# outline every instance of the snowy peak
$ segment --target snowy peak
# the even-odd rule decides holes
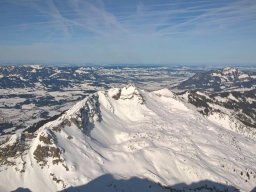
[[[82,100],[77,103],[72,107],[55,120],[47,123],[40,128],[41,130],[46,129],[50,129],[56,131],[60,130],[65,127],[76,127],[86,132],[90,130],[94,125],[95,122],[99,122],[102,120],[102,116],[100,106],[102,105],[110,110],[122,113],[121,111],[127,110],[126,106],[129,106],[129,112],[132,106],[136,111],[138,109],[137,105],[143,104],[143,97],[139,90],[133,85],[129,85],[122,88],[113,88],[109,90],[105,91],[100,91],[89,96]],[[124,112],[124,115],[128,115],[128,114]]]
[[[68,110],[57,117],[52,119],[43,125],[37,122],[36,126],[30,128],[19,134],[15,134],[2,143],[0,147],[0,157],[4,154],[5,158],[2,158],[0,162],[3,165],[12,165],[22,172],[25,170],[25,164],[18,168],[23,161],[24,155],[31,154],[32,158],[30,160],[31,164],[36,163],[42,170],[47,166],[57,166],[61,165],[62,169],[66,170],[68,167],[66,163],[64,154],[66,150],[67,143],[71,143],[75,140],[87,137],[91,137],[91,132],[94,128],[95,124],[99,124],[103,120],[108,121],[108,116],[112,119],[113,118],[126,121],[138,121],[144,118],[143,110],[146,110],[145,106],[142,106],[144,99],[140,90],[139,90],[133,85],[129,85],[122,88],[115,88],[105,91],[100,91],[87,97],[84,99],[78,102]],[[102,110],[110,115],[105,115],[102,119]],[[7,149],[7,153],[3,151]],[[13,150],[13,153],[8,149]]]
[[[109,96],[117,100],[121,99],[122,100],[131,99],[135,99],[140,103],[142,104],[143,102],[143,98],[139,91],[136,87],[134,87],[136,86],[131,84],[127,86],[122,88],[114,88],[109,90],[108,92]]]
[[[21,186],[36,191],[39,187],[43,191],[55,191],[64,190],[73,186],[83,185],[105,174],[110,174],[119,179],[128,179],[133,177],[146,178],[163,186],[170,186],[181,182],[191,183],[207,179],[241,188],[245,191],[252,190],[256,181],[255,148],[255,141],[210,121],[201,114],[196,111],[194,106],[184,101],[177,95],[166,89],[150,92],[137,89],[133,84],[122,88],[115,88],[104,91],[100,91],[87,97],[56,118],[32,131],[26,131],[11,137],[0,145],[0,190],[5,191],[12,191]],[[10,185],[1,185],[6,182]]]
[[[223,69],[212,73],[212,76],[216,77],[220,77],[221,79],[221,81],[226,82],[234,82],[245,81],[249,81],[249,79],[251,79],[250,75],[244,72],[243,72],[236,68],[228,67]]]
[[[237,75],[243,73],[236,68],[231,67],[227,67],[223,69],[222,72],[223,75]]]
[[[175,97],[175,94],[173,92],[166,88],[162,89],[152,92],[159,96],[168,97]]]
[[[256,84],[255,72],[244,72],[237,69],[237,68],[228,67],[226,68],[217,70],[213,70],[196,74],[187,80],[180,83],[181,84],[177,87],[180,89],[201,90],[214,92],[229,91],[233,90],[232,91],[241,89],[246,90],[251,90],[255,88]]]

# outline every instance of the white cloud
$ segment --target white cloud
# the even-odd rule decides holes
[[[249,23],[255,26],[256,18],[256,5],[253,1],[247,0],[221,2],[223,1],[183,1],[149,4],[140,1],[135,5],[135,9],[126,12],[108,11],[105,7],[104,1],[98,0],[91,1],[79,0],[72,0],[56,1],[52,0],[36,1],[21,0],[19,1],[11,1],[19,5],[28,7],[38,11],[41,16],[47,16],[48,20],[44,22],[37,22],[25,23],[35,28],[39,27],[47,29],[54,29],[58,32],[61,31],[65,38],[72,35],[77,28],[97,35],[108,36],[124,35],[128,36],[141,35],[152,35],[157,36],[174,35],[188,33],[199,32],[203,33],[221,31],[227,31],[234,27],[242,26],[248,27]],[[115,7],[114,0],[112,6]]]

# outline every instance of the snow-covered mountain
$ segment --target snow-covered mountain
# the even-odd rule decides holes
[[[61,66],[18,65],[16,66],[0,66],[0,142],[3,135],[11,134],[16,131],[32,125],[39,121],[46,120],[68,109],[77,102],[90,94],[101,90],[105,90],[110,88],[123,86],[128,83],[136,83],[137,86],[142,87],[147,90],[156,90],[162,87],[171,87],[176,86],[179,82],[188,78],[195,72],[189,69],[185,70],[180,70],[174,67],[154,66],[142,65],[144,66],[127,66],[123,65],[119,66]]]
[[[177,87],[180,89],[199,90],[205,90],[213,92],[218,92],[230,90],[243,90],[241,91],[255,89],[256,83],[256,72],[243,72],[236,68],[228,67],[227,68],[215,70],[212,70],[196,74],[187,80],[180,83],[181,84]]]
[[[196,107],[198,112],[199,112],[205,116],[210,120],[225,127],[246,135],[250,137],[256,137],[256,89],[248,91],[234,91],[217,93],[197,91],[192,90],[188,91],[182,92],[178,94],[188,102],[192,104]]]
[[[194,187],[208,191],[232,191],[236,188],[242,191],[250,191],[255,186],[256,180],[256,141],[226,127],[209,120],[197,111],[196,107],[167,89],[151,92],[140,90],[132,85],[121,88],[114,88],[92,94],[76,104],[70,109],[43,125],[30,128],[25,131],[15,134],[5,140],[0,147],[0,191],[11,191],[20,187],[29,189],[33,191],[56,191],[65,189],[72,191],[76,190],[85,191],[90,183],[99,180],[95,188],[105,191],[180,191],[185,187],[188,191],[189,185],[177,185],[175,184],[198,182]],[[134,176],[143,180],[143,187],[133,180]],[[134,181],[132,186],[124,185],[124,180]],[[118,184],[114,181],[122,181],[123,184]],[[221,183],[222,185],[213,185],[213,183]],[[154,185],[144,181],[152,181]],[[212,181],[205,184],[204,180]]]
[[[249,136],[255,137],[256,133],[256,77],[255,72],[243,72],[236,68],[227,67],[227,68],[217,70],[213,70],[195,74],[194,76],[180,83],[179,88],[185,90],[177,94],[184,99],[195,106],[197,110],[210,120],[220,125],[231,129],[246,135]]]

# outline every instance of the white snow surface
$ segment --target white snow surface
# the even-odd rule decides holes
[[[158,182],[165,186],[169,186],[183,182],[188,184],[206,179],[234,186],[243,191],[249,191],[255,186],[256,180],[252,174],[249,180],[245,173],[256,174],[256,141],[229,130],[224,126],[212,123],[196,111],[193,106],[178,99],[172,92],[167,89],[151,92],[147,92],[130,85],[123,88],[114,88],[107,91],[101,91],[94,95],[99,104],[100,115],[96,110],[93,99],[87,98],[79,102],[55,121],[50,122],[38,129],[36,133],[37,137],[31,140],[30,147],[27,152],[15,160],[20,165],[22,159],[26,161],[24,174],[16,171],[15,166],[4,167],[0,168],[0,191],[10,191],[21,187],[28,188],[33,191],[57,191],[73,186],[83,185],[105,174],[112,174],[115,178],[128,179],[132,177],[146,178],[154,182]],[[61,159],[65,162],[53,165],[51,157],[48,158],[47,165],[41,168],[35,159],[33,154],[39,144],[46,145],[38,138],[49,134],[55,142],[51,145],[62,149]],[[90,108],[89,113],[93,127],[80,129],[73,123],[69,126],[64,126],[60,131],[52,131],[53,127],[59,126],[66,119],[81,118],[81,111],[86,105]],[[53,174],[62,181],[58,183],[53,181]],[[117,99],[112,97],[120,93],[120,97]],[[67,171],[63,165],[69,167]],[[11,143],[16,138],[12,137]]]

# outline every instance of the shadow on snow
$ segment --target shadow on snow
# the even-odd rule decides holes
[[[219,183],[208,180],[204,180],[190,184],[181,183],[170,186],[163,186],[158,183],[153,182],[147,179],[142,179],[137,177],[133,177],[127,180],[123,179],[115,179],[111,174],[107,174],[99,177],[95,179],[84,185],[78,186],[72,186],[65,189],[61,192],[188,192],[200,191],[209,192],[237,192],[241,191],[232,186]],[[30,192],[30,189],[19,188],[14,191],[21,192]],[[252,192],[256,192],[256,187],[251,191]]]
[[[95,179],[84,185],[74,187],[70,187],[62,191],[69,192],[99,192],[97,191],[106,192],[179,192],[188,191],[193,192],[191,191],[218,192],[238,192],[239,190],[232,186],[227,185],[214,182],[213,181],[205,180],[187,185],[188,184],[182,183],[171,186],[165,187],[157,183],[151,181],[147,179],[143,179],[135,177],[133,177],[127,180],[123,179],[115,179],[111,174],[106,174]]]

